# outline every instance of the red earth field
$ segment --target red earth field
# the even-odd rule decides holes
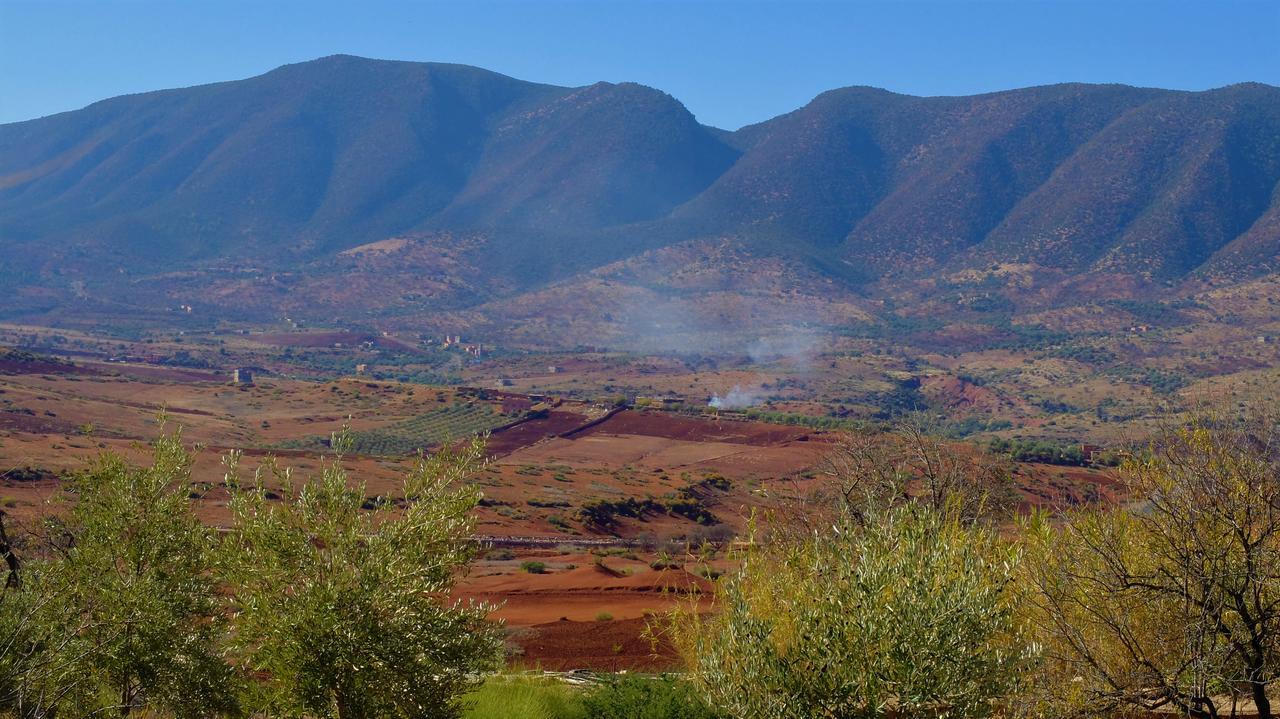
[[[213,526],[228,520],[219,453],[232,448],[243,449],[248,470],[271,454],[304,475],[328,461],[319,449],[289,449],[279,444],[327,435],[348,422],[356,432],[389,431],[418,416],[448,408],[483,406],[517,415],[543,404],[540,416],[508,422],[488,438],[489,464],[475,479],[485,491],[476,532],[494,544],[458,584],[456,597],[495,604],[494,616],[509,626],[512,663],[549,668],[657,668],[675,661],[670,647],[652,644],[641,631],[651,617],[692,596],[707,603],[712,584],[701,576],[732,566],[721,550],[707,565],[689,557],[681,566],[653,569],[659,548],[680,565],[688,547],[709,539],[723,547],[754,511],[769,510],[780,498],[806,492],[819,480],[814,473],[839,436],[834,432],[726,418],[684,416],[504,393],[349,379],[322,383],[263,376],[255,386],[232,386],[212,372],[83,360],[74,364],[42,361],[0,363],[0,508],[18,528],[46,512],[45,501],[58,491],[63,473],[79,470],[100,451],[112,449],[142,462],[148,438],[156,436],[160,411],[198,448],[192,480],[198,516]],[[1025,505],[1067,505],[1088,499],[1113,500],[1118,489],[1113,477],[1096,469],[1019,465],[1016,472]],[[650,498],[659,503],[676,496],[694,496],[708,518],[702,524],[674,512],[654,511],[601,527],[586,523],[579,511],[590,502]],[[369,495],[395,495],[406,457],[358,455],[345,458],[351,477],[366,481]],[[523,563],[542,562],[543,574],[523,571]]]

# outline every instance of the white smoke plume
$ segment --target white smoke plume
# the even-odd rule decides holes
[[[755,391],[741,389],[740,385],[736,385],[724,395],[714,394],[708,403],[710,407],[717,409],[737,409],[750,407],[760,402],[760,394]]]
[[[806,367],[821,350],[821,338],[810,329],[794,328],[782,328],[775,334],[760,337],[747,348],[747,354],[755,363],[764,364],[785,360]]]

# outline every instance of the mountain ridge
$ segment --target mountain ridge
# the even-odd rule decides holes
[[[1067,83],[963,96],[918,97],[865,86],[830,89],[794,111],[732,131],[702,125],[674,96],[637,83],[599,83],[573,88],[529,82],[476,67],[332,55],[244,79],[109,98],[77,110],[0,126],[0,249],[11,259],[0,270],[0,285],[65,294],[69,282],[102,294],[176,270],[243,267],[266,273],[310,272],[346,250],[398,237],[467,237],[464,276],[486,279],[476,297],[513,296],[660,248],[701,241],[731,241],[755,254],[798,260],[853,289],[896,281],[925,282],[1005,264],[1031,264],[1055,276],[1131,274],[1147,285],[1247,278],[1280,271],[1280,88],[1253,82],[1200,91]],[[429,252],[413,254],[421,273],[447,272]]]

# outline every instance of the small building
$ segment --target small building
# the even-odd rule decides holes
[[[253,385],[253,371],[248,368],[237,368],[232,370],[232,383],[239,385]]]
[[[367,363],[360,363],[355,366],[355,373],[358,375],[362,375],[366,374],[368,367]]]
[[[553,374],[558,374],[562,371],[562,367],[552,365],[547,368],[548,373]]]

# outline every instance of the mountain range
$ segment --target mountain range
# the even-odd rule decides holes
[[[357,309],[362,318],[445,311],[466,313],[521,304],[519,298],[574,295],[573,288],[621,282],[653,299],[732,290],[745,279],[727,277],[758,262],[774,269],[768,292],[860,301],[895,283],[934,283],[1010,267],[1043,283],[1125,276],[1127,288],[1232,281],[1280,272],[1280,88],[1251,83],[1198,92],[1068,83],[964,97],[914,97],[862,86],[831,90],[791,113],[731,132],[702,125],[679,101],[657,89],[629,83],[570,88],[527,82],[473,67],[334,56],[283,67],[245,80],[111,98],[74,111],[0,127],[0,287],[15,298],[11,312],[53,311],[72,296],[143,308],[196,299],[225,313]]]

